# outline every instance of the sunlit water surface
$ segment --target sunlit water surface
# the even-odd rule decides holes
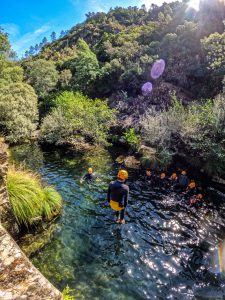
[[[34,264],[54,285],[62,290],[66,285],[75,290],[76,299],[124,299],[128,300],[149,299],[225,299],[225,277],[219,270],[217,251],[217,247],[225,238],[225,216],[224,195],[210,188],[208,204],[197,210],[191,208],[179,201],[172,192],[162,192],[156,189],[149,188],[142,183],[133,171],[128,183],[131,189],[129,205],[125,225],[116,225],[113,212],[109,209],[106,199],[107,184],[114,178],[118,168],[108,151],[98,150],[82,155],[69,155],[60,151],[42,151],[36,144],[12,148],[12,156],[18,162],[25,161],[29,167],[40,172],[44,181],[55,186],[64,199],[64,203],[62,215],[56,222],[57,226],[48,243],[31,257]],[[89,165],[94,167],[102,180],[91,184],[80,184],[80,179]]]

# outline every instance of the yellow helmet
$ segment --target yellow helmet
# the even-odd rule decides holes
[[[93,173],[93,169],[92,168],[88,168],[88,173],[91,174]]]
[[[181,173],[182,175],[186,175],[187,173],[184,169]]]
[[[124,180],[128,179],[128,172],[125,170],[120,170],[118,173],[117,177],[122,180]]]

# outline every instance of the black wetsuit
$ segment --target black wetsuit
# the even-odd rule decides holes
[[[153,174],[149,176],[145,175],[143,177],[143,182],[149,184],[149,185],[153,185],[155,182],[155,177]]]
[[[94,177],[94,174],[93,173],[91,174],[88,173],[84,175],[83,178],[84,180],[89,181],[93,181]]]
[[[117,217],[119,217],[119,212],[120,214],[120,219],[122,220],[124,219],[125,209],[128,203],[129,187],[125,184],[122,182],[118,180],[117,180],[113,182],[110,182],[108,190],[108,192],[107,197],[109,204],[111,199],[112,200],[119,203],[119,207],[123,207],[125,208],[120,211],[116,212]]]
[[[178,183],[176,184],[175,184],[174,188],[179,191],[184,191],[188,186],[189,181],[187,176],[182,174],[181,174],[178,179]]]

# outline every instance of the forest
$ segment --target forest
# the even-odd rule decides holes
[[[59,38],[53,32],[49,43],[46,38],[38,45],[32,46],[19,61],[9,45],[8,33],[2,27],[0,35],[0,132],[10,144],[21,143],[30,139],[31,135],[38,129],[39,140],[43,143],[59,145],[95,144],[109,146],[115,143],[122,143],[136,153],[143,144],[147,149],[143,155],[144,159],[153,162],[157,169],[162,169],[169,165],[176,155],[180,155],[197,167],[203,168],[208,175],[225,175],[224,135],[225,131],[225,93],[224,89],[225,61],[225,32],[224,28],[225,12],[223,0],[201,0],[199,11],[189,7],[186,0],[163,4],[159,6],[152,4],[149,10],[145,6],[124,8],[120,7],[111,8],[108,12],[88,13],[84,22],[76,25],[68,31],[62,31]],[[165,70],[159,78],[151,78],[151,67],[160,59],[165,61]],[[142,86],[149,81],[153,87],[150,92],[142,93]]]

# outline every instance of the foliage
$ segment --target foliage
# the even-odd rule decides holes
[[[62,143],[67,141],[72,138],[76,139],[76,136],[84,136],[86,139],[95,143],[106,144],[107,136],[110,126],[115,123],[114,110],[110,110],[106,102],[98,99],[92,100],[78,93],[64,92],[55,99],[55,107],[49,115],[44,119],[41,127],[42,137],[45,141],[52,143]]]
[[[73,300],[75,299],[73,295],[73,290],[72,290],[67,286],[62,292],[62,294],[63,300]]]
[[[135,148],[137,148],[139,146],[140,142],[140,138],[136,133],[135,129],[133,128],[129,128],[131,129],[127,129],[124,133],[123,136],[128,144],[129,145]]]
[[[225,32],[222,33],[224,34],[215,33],[209,36],[204,38],[201,42],[204,50],[206,51],[208,65],[210,69],[215,70],[220,70],[220,72],[224,74],[225,70]]]
[[[19,170],[12,169],[9,170],[7,178],[7,189],[12,207],[13,213],[19,225],[24,224],[27,228],[34,223],[36,218],[43,217],[49,220],[54,214],[59,213],[62,203],[60,195],[51,187],[45,187],[44,189],[38,176],[28,171],[17,169]]]
[[[1,55],[0,53],[0,87],[3,87],[7,85],[8,84],[19,82],[22,82],[23,78],[23,69],[14,62],[7,59],[5,55]]]
[[[39,97],[42,98],[47,97],[48,93],[54,90],[57,84],[59,76],[57,71],[53,62],[44,60],[45,59],[37,59],[39,60],[24,62],[24,64],[23,64],[25,71],[24,71],[27,82],[32,85],[36,92]]]
[[[32,132],[36,127],[36,123],[38,115],[37,104],[37,97],[32,87],[27,84],[21,82],[13,84],[12,83],[0,88],[0,132],[5,135],[8,141],[12,143],[18,142],[30,137]]]
[[[1,27],[0,28],[0,53],[6,53],[11,49],[10,44],[8,38],[8,34],[3,31]]]
[[[60,71],[59,80],[59,84],[61,89],[68,89],[72,78],[72,74],[70,70],[68,69],[64,69],[61,73]]]
[[[75,90],[80,90],[78,91],[86,92],[88,87],[93,83],[97,76],[99,72],[99,64],[96,56],[90,49],[88,45],[83,39],[79,39],[76,46],[77,50],[77,55],[74,59],[69,62],[69,67],[73,75],[74,87]]]
[[[189,160],[197,156],[199,159],[199,166],[203,165],[206,171],[210,174],[220,174],[225,171],[224,137],[225,107],[225,99],[223,93],[213,100],[205,100],[202,104],[194,103],[186,108],[175,98],[173,100],[173,106],[167,111],[158,112],[148,111],[142,119],[142,131],[143,137],[147,144],[152,146],[159,150],[163,149],[171,154],[181,153],[183,152],[189,156]]]

